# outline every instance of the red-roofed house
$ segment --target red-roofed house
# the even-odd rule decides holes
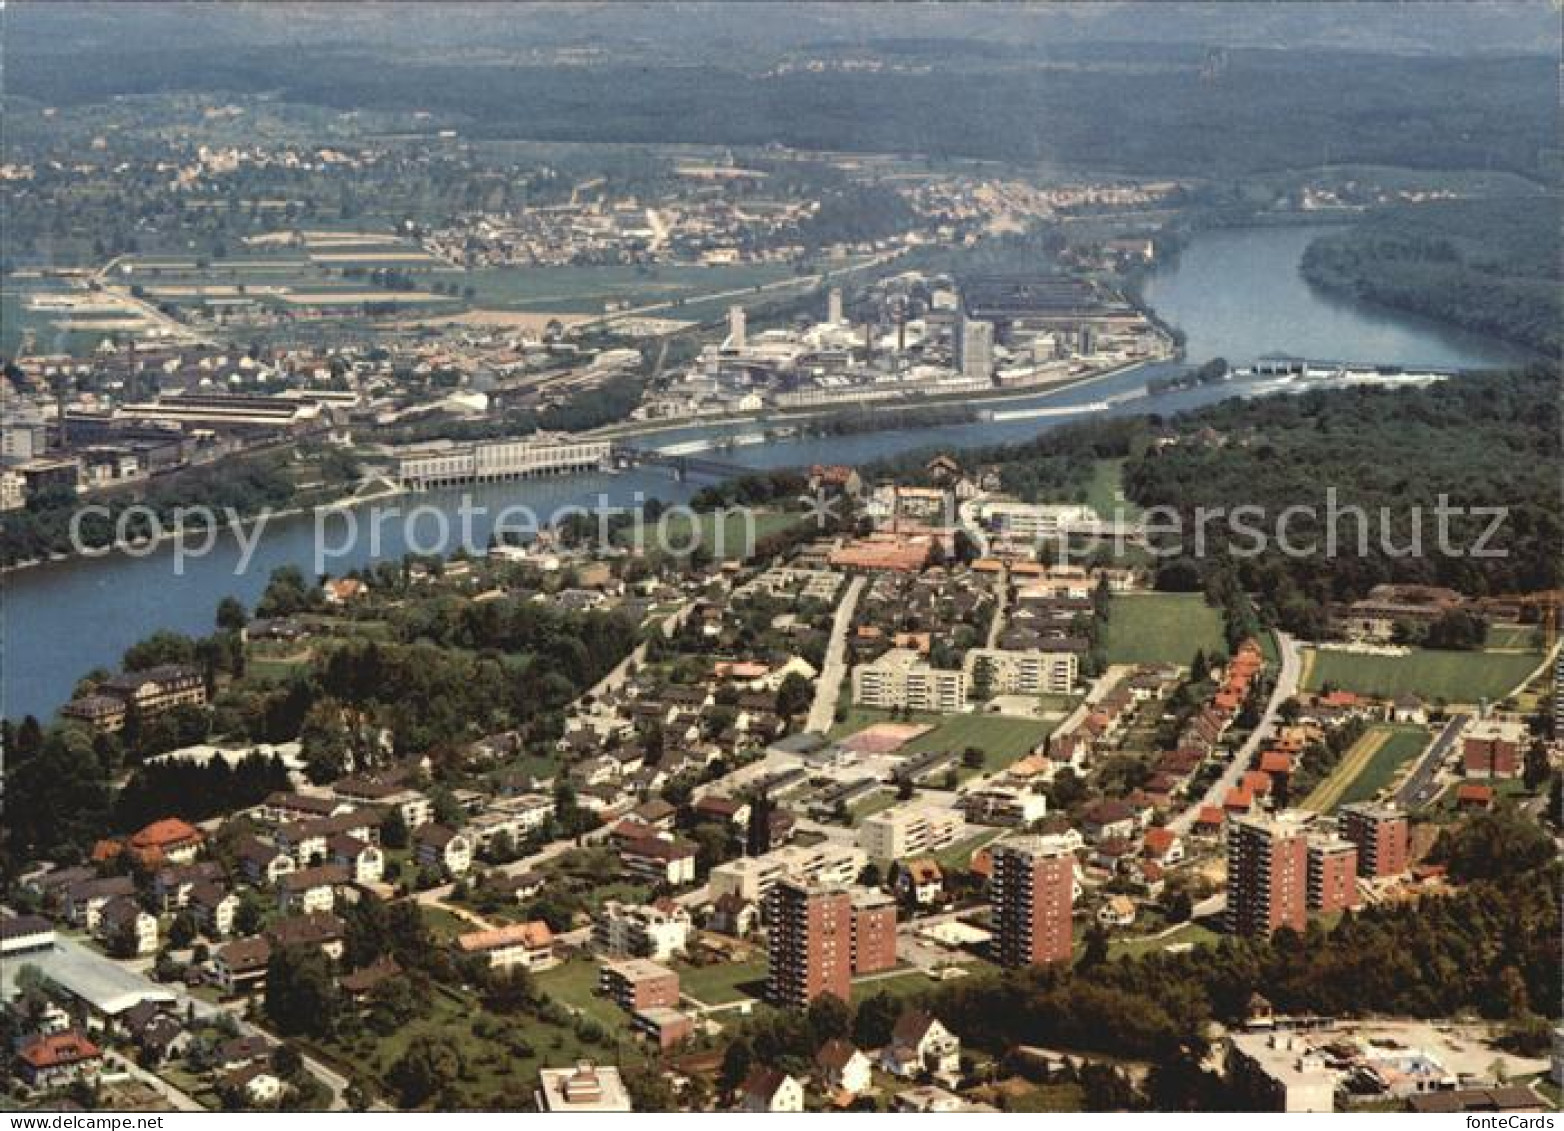
[[[81,1033],[72,1029],[39,1038],[23,1046],[17,1055],[22,1078],[34,1089],[50,1088],[80,1078],[95,1076],[102,1066],[102,1053],[98,1046]]]
[[[193,861],[204,838],[200,830],[178,818],[168,817],[152,823],[130,837],[127,846],[129,853],[144,865],[151,867],[164,862],[181,864]]]
[[[1164,866],[1177,864],[1183,860],[1185,855],[1182,839],[1170,829],[1159,827],[1148,829],[1143,839],[1142,854],[1146,859],[1154,861]]]

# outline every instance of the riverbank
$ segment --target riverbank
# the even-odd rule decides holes
[[[66,698],[81,672],[115,663],[126,648],[160,629],[190,633],[210,632],[211,609],[226,595],[253,604],[274,568],[295,565],[309,574],[318,554],[312,523],[304,515],[269,524],[243,571],[236,568],[241,552],[232,535],[223,535],[214,554],[187,561],[184,576],[173,577],[171,552],[97,560],[74,559],[6,576],[3,635],[26,661],[4,665],[1,687],[5,715],[49,714]],[[1240,364],[1272,352],[1315,357],[1352,357],[1411,368],[1473,369],[1505,364],[1506,355],[1489,341],[1438,334],[1420,323],[1330,301],[1303,282],[1296,268],[1311,227],[1279,226],[1256,230],[1195,233],[1177,259],[1148,280],[1147,299],[1160,316],[1185,331],[1188,355],[1196,363],[1220,355]],[[1168,415],[1255,391],[1240,381],[1123,402],[1118,394],[1142,394],[1149,378],[1173,373],[1176,365],[1149,366],[1053,387],[1046,393],[1007,390],[996,395],[1070,410],[1052,417],[910,427],[848,435],[776,438],[736,447],[726,460],[758,472],[821,463],[867,464],[908,451],[934,448],[951,451],[1025,441],[1059,424],[1091,415],[1100,400],[1109,414],[1152,413]],[[650,468],[600,474],[486,485],[469,492],[475,503],[495,511],[521,503],[543,517],[571,507],[636,507],[655,497],[667,503],[688,502],[696,488]],[[336,574],[380,560],[396,560],[409,547],[404,528],[396,526],[373,553],[363,537],[348,551],[330,553],[327,565]],[[647,435],[667,435],[669,443],[718,439],[754,423],[641,424]],[[423,494],[419,502],[445,510],[454,530],[463,494],[453,492]],[[473,535],[481,545],[490,529],[481,516]],[[988,400],[983,407],[1004,407],[1005,401]],[[809,420],[786,420],[783,427],[795,427]]]
[[[49,566],[64,565],[77,561],[96,560],[118,556],[141,558],[171,544],[180,549],[188,539],[215,539],[225,534],[233,535],[242,542],[244,534],[272,521],[313,515],[374,502],[406,493],[405,489],[378,475],[361,480],[359,488],[379,480],[385,486],[381,491],[367,495],[354,492],[331,501],[293,506],[260,514],[236,515],[198,531],[172,530],[124,543],[117,542],[85,552],[52,555],[45,559],[32,559],[0,566],[0,577]]]
[[[1139,369],[1173,361],[1169,359],[1138,359],[1080,376],[1025,388],[997,388],[992,392],[964,392],[928,396],[905,402],[861,402],[823,408],[777,409],[756,413],[721,414],[677,421],[608,425],[581,434],[586,439],[630,439],[670,432],[721,427],[753,427],[764,429],[773,425],[791,426],[803,422],[865,413],[915,411],[921,408],[965,404],[993,405],[1038,398],[1076,389]],[[884,426],[887,431],[897,426],[892,422]]]

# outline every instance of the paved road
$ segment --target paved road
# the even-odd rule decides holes
[[[632,666],[638,671],[644,664],[647,650],[645,643],[641,643],[597,683],[578,698],[577,703],[589,699],[596,701],[606,694],[616,690],[629,678]],[[677,627],[693,608],[694,602],[690,600],[665,617],[659,626],[665,638],[670,638]]]
[[[1470,719],[1469,714],[1457,713],[1452,716],[1442,731],[1429,745],[1411,772],[1394,794],[1394,801],[1404,809],[1428,804],[1438,792],[1437,774],[1449,754],[1451,748]]]
[[[864,577],[859,576],[852,579],[836,611],[829,643],[817,684],[816,695],[809,714],[805,730],[822,734],[828,731],[835,721],[835,712],[842,682],[846,672],[846,651],[847,635],[858,601],[867,581]]]
[[[1008,567],[1002,566],[995,588],[996,604],[995,610],[989,626],[985,646],[990,649],[996,648],[998,640],[1004,626],[1007,609],[1007,603],[1010,589]]]
[[[1232,758],[1226,770],[1201,798],[1195,801],[1169,822],[1169,828],[1181,835],[1187,834],[1203,805],[1220,805],[1228,792],[1236,786],[1262,742],[1270,738],[1280,705],[1297,693],[1301,672],[1301,657],[1296,640],[1279,631],[1276,635],[1281,659],[1281,666],[1273,691],[1261,720]]]

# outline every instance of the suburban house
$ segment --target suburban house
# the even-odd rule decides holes
[[[52,1088],[79,1078],[90,1078],[97,1075],[102,1066],[103,1055],[99,1047],[80,1032],[70,1030],[42,1037],[22,1045],[17,1054],[20,1074],[29,1086],[36,1089]]]
[[[346,834],[340,834],[327,841],[329,863],[348,869],[353,881],[360,884],[377,883],[382,879],[384,870],[384,855],[378,846]]]
[[[470,869],[472,862],[472,846],[470,840],[462,833],[443,825],[430,822],[419,827],[414,835],[417,862],[420,866],[440,869],[450,876],[462,876]]]
[[[891,1042],[881,1051],[881,1068],[893,1075],[905,1078],[916,1078],[926,1074],[940,1080],[960,1078],[960,1040],[932,1015],[920,1010],[909,1010],[901,1015],[893,1030]]]
[[[802,1084],[798,1080],[776,1068],[754,1066],[742,1086],[738,1110],[747,1113],[801,1113],[804,1109],[804,1092]]]
[[[849,1042],[838,1038],[826,1042],[816,1053],[815,1062],[821,1084],[828,1090],[854,1097],[868,1090],[871,1085],[872,1062],[869,1057]]]
[[[334,907],[337,888],[347,884],[351,878],[349,870],[343,865],[329,864],[303,869],[284,876],[278,886],[278,900],[282,911],[297,914],[308,914],[316,912],[330,912]]]
[[[235,940],[218,949],[212,957],[212,968],[217,985],[225,996],[236,996],[254,991],[264,984],[271,952],[270,944],[265,937],[255,936]]]
[[[155,953],[158,947],[158,920],[130,896],[117,896],[104,904],[99,914],[96,935],[111,952],[127,956],[141,956]]]
[[[909,900],[919,907],[927,907],[939,903],[943,897],[943,874],[937,861],[931,857],[922,857],[905,862],[899,868],[895,884],[897,895],[904,900]]]
[[[292,856],[278,847],[252,836],[244,838],[237,843],[234,850],[246,880],[258,887],[273,887],[284,876],[294,871],[297,866]]]
[[[281,1099],[286,1087],[283,1081],[267,1062],[262,1061],[249,1064],[226,1075],[218,1084],[218,1092],[248,1107],[269,1107]]]
[[[675,887],[694,881],[697,850],[693,843],[669,837],[655,836],[639,838],[625,843],[621,849],[621,859],[627,872],[655,883],[666,883]]]

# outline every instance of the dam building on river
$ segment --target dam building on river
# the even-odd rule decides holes
[[[608,440],[587,440],[563,436],[538,435],[522,439],[511,439],[461,444],[445,443],[401,450],[397,465],[397,480],[404,488],[418,490],[442,486],[489,483],[551,475],[602,470],[613,466],[613,446]]]

